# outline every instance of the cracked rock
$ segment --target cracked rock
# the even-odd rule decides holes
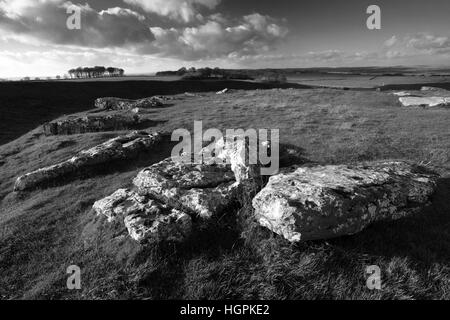
[[[98,201],[94,204],[93,208],[97,214],[106,216],[110,222],[117,220],[123,221],[124,225],[128,231],[131,238],[141,243],[152,241],[169,241],[182,242],[190,234],[192,227],[192,220],[190,216],[185,213],[165,205],[156,200],[138,194],[134,191],[126,189],[119,189],[110,196]]]
[[[187,164],[176,162],[170,158],[161,162],[142,170],[133,181],[140,194],[152,196],[171,206],[203,218],[211,218],[214,214],[219,214],[229,207],[235,197],[235,179],[233,173],[227,165],[205,164],[201,165]]]
[[[351,235],[359,232],[374,222],[382,220],[395,220],[409,215],[416,212],[429,203],[430,197],[435,192],[437,175],[430,173],[425,173],[422,169],[404,162],[373,162],[352,166],[343,165],[337,166],[322,166],[298,168],[294,171],[287,171],[270,178],[268,185],[254,198],[253,203],[256,217],[262,225],[292,242],[332,238],[345,235]]]

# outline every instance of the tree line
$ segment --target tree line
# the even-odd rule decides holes
[[[253,78],[241,70],[229,70],[217,68],[208,68],[210,67],[196,69],[194,66],[188,69],[186,67],[182,67],[182,68],[176,71],[162,71],[155,74],[158,76],[181,76],[182,78],[187,80],[192,79],[192,80],[199,79],[208,79],[212,78],[219,79],[248,80],[253,80]]]
[[[113,67],[96,66],[94,67],[79,67],[75,69],[72,69],[68,71],[69,76],[73,79],[88,78],[112,77],[122,77],[125,73],[124,69]]]
[[[287,82],[286,71],[290,71],[288,69],[284,70],[268,69],[253,70],[247,69],[231,69],[209,68],[209,67],[197,69],[193,67],[188,69],[184,67],[176,71],[162,71],[155,74],[158,76],[179,76],[185,80],[221,79],[228,80],[258,80],[265,83],[274,83],[279,84]]]

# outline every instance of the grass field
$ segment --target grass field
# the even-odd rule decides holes
[[[120,133],[98,133],[44,138],[38,125],[50,118],[90,109],[94,97],[108,95],[135,98],[157,94],[173,94],[197,89],[173,86],[159,92],[149,83],[131,83],[118,86],[102,84],[94,88],[83,84],[80,88],[67,90],[55,88],[48,103],[42,98],[50,87],[40,83],[18,98],[18,91],[1,90],[2,131],[8,131],[2,138],[2,143],[18,138],[0,147],[0,298],[111,299],[143,298],[152,299],[450,299],[450,109],[402,108],[396,98],[388,92],[324,89],[309,89],[233,90],[228,94],[200,93],[195,97],[179,95],[165,108],[150,110],[155,125],[150,131],[169,131],[179,128],[191,129],[194,120],[203,120],[203,128],[265,128],[280,129],[281,144],[295,145],[306,161],[325,164],[384,159],[405,159],[423,163],[439,172],[442,176],[431,206],[414,216],[400,221],[376,224],[357,235],[328,241],[317,241],[293,246],[256,225],[252,220],[247,196],[242,198],[243,207],[197,230],[193,239],[183,246],[143,248],[127,238],[122,229],[95,216],[91,209],[93,202],[129,184],[140,168],[158,161],[169,155],[169,147],[118,167],[107,168],[93,177],[86,177],[50,188],[18,195],[11,192],[17,175],[69,158],[74,152],[107,140]],[[66,267],[73,264],[82,267],[82,291],[73,292],[66,289]],[[365,268],[377,264],[382,270],[382,291],[367,290]],[[232,85],[215,83],[218,90]]]
[[[62,115],[88,110],[94,108],[94,100],[99,97],[106,97],[110,96],[134,99],[149,97],[155,95],[171,95],[187,92],[210,91],[216,92],[225,88],[250,90],[255,89],[266,89],[280,86],[242,81],[148,81],[120,81],[116,79],[109,81],[96,79],[94,80],[47,81],[25,82],[10,82],[0,83],[0,134],[0,145],[10,141],[46,122],[54,119]],[[287,84],[280,87],[304,88],[307,86],[296,84]]]

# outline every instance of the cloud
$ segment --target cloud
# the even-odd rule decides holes
[[[397,37],[395,35],[393,36],[389,39],[384,42],[384,46],[389,47],[391,47],[395,45],[398,41]]]
[[[174,58],[189,61],[227,57],[233,59],[246,55],[258,55],[274,49],[287,34],[287,28],[274,18],[256,13],[237,18],[231,19],[219,13],[214,13],[196,20],[188,26],[168,27],[153,26],[149,16],[129,8],[115,7],[98,11],[86,4],[82,5],[63,0],[0,0],[0,30],[3,38],[9,37],[22,42],[46,45],[52,44],[93,48],[122,48],[128,52]],[[125,2],[141,6],[144,10],[165,15],[169,19],[178,17],[185,21],[189,21],[199,14],[197,7],[215,8],[221,0],[177,0],[151,1],[125,0]],[[76,5],[81,11],[81,30],[69,30],[66,26],[68,16],[66,9]]]
[[[116,7],[112,8],[108,8],[107,10],[103,10],[98,13],[102,16],[107,15],[122,17],[128,17],[132,16],[136,17],[139,21],[144,21],[146,18],[142,15],[136,12],[126,8]]]
[[[385,42],[385,47],[389,49],[388,56],[393,58],[398,57],[424,55],[424,54],[437,56],[450,54],[450,38],[447,36],[436,35],[431,33],[418,33],[407,35],[401,38],[394,36]]]
[[[214,9],[222,0],[124,0],[124,2],[141,8],[147,12],[157,14],[175,20],[180,20],[186,23],[199,19],[200,20],[204,17],[199,12],[200,8]]]
[[[69,1],[61,0],[0,0],[0,30],[18,35],[33,37],[47,43],[74,45],[94,47],[122,46],[137,43],[149,42],[153,40],[152,34],[143,22],[145,17],[129,9],[116,7],[98,12],[87,5],[75,5]],[[67,8],[71,6],[77,6],[81,11],[81,30],[70,30],[65,26],[68,17]]]
[[[324,50],[326,51],[314,52],[310,52],[304,57],[315,61],[333,61],[342,60],[346,54],[347,53],[337,50]]]
[[[449,37],[443,36],[439,36],[427,33],[420,33],[412,36],[408,36],[405,40],[408,47],[413,48],[420,51],[425,51],[433,54],[450,53],[450,41]]]
[[[156,39],[150,47],[141,48],[144,52],[161,54],[165,56],[177,57],[189,60],[224,57],[235,58],[245,55],[254,55],[269,51],[275,47],[286,35],[288,31],[286,27],[277,24],[273,18],[258,14],[246,15],[245,17],[234,23],[217,15],[210,18],[204,23],[195,27],[188,27],[179,29],[175,28],[170,28],[166,29],[159,27],[151,27],[150,29]]]

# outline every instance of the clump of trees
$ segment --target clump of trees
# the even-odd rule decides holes
[[[284,74],[271,71],[273,72],[268,72],[264,74],[261,78],[261,82],[265,83],[276,84],[283,84],[287,82],[287,78]]]
[[[158,76],[181,76],[185,80],[191,80],[214,79],[253,80],[254,78],[249,75],[243,70],[229,70],[217,68],[208,68],[210,67],[195,69],[197,68],[192,67],[188,69],[184,67],[176,71],[162,71],[155,74]]]
[[[108,77],[122,77],[125,73],[124,69],[113,67],[96,66],[94,67],[79,67],[75,69],[72,69],[68,71],[69,76],[73,79],[93,78]]]

